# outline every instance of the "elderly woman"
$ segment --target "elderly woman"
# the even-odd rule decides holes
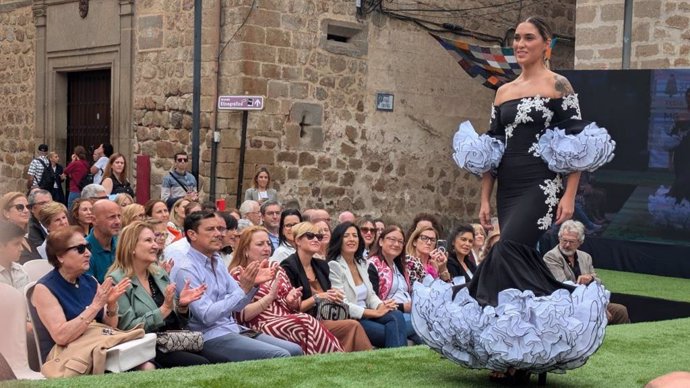
[[[267,282],[261,285],[252,302],[245,307],[238,315],[238,320],[252,329],[275,337],[299,344],[305,354],[325,353],[343,351],[337,339],[311,315],[301,312],[301,287],[293,288],[283,268],[277,267],[276,276],[272,282]],[[271,251],[271,246],[267,229],[257,226],[252,226],[243,231],[229,269],[233,277],[238,280],[244,267],[253,262],[261,262],[268,259]],[[314,244],[318,249],[318,241],[313,237]],[[275,262],[271,265],[277,266]]]
[[[295,238],[296,252],[285,260],[281,264],[293,287],[303,289],[300,310],[315,317],[318,303],[323,300],[338,303],[343,303],[343,294],[341,290],[332,289],[329,277],[329,267],[325,260],[316,259],[316,254],[318,237],[322,235],[321,247],[325,238],[322,234],[322,228],[308,222],[304,222],[294,226],[293,229]],[[356,320],[346,319],[344,320],[322,320],[321,324],[327,328],[338,340],[344,351],[348,352],[372,349],[372,345],[362,327]]]
[[[135,195],[130,183],[127,179],[127,175],[126,160],[124,154],[116,153],[110,157],[103,174],[101,184],[105,189],[107,194],[117,194],[124,193],[128,194],[133,198]]]
[[[364,247],[363,256],[366,260],[369,256],[370,251],[374,248],[374,243],[376,240],[378,233],[375,225],[372,218],[368,216],[363,216],[356,221],[356,224],[363,238],[364,242]]]
[[[118,300],[119,328],[127,331],[140,324],[144,324],[144,331],[153,333],[184,329],[188,318],[188,305],[202,296],[207,286],[203,285],[191,290],[188,283],[184,284],[178,298],[176,294],[176,285],[171,282],[166,271],[157,265],[157,251],[161,249],[157,242],[154,230],[147,222],[135,221],[123,229],[120,233],[115,260],[108,275],[116,282],[126,279],[131,280],[131,285]],[[208,364],[209,360],[196,353],[181,351],[165,353],[156,350],[155,364],[162,367],[170,367]]]
[[[302,216],[298,209],[286,209],[282,211],[279,226],[279,245],[273,253],[270,259],[271,261],[280,263],[295,252],[294,241],[292,227],[302,221]]]
[[[406,325],[402,312],[398,311],[397,303],[392,300],[382,301],[376,294],[367,274],[367,262],[362,256],[364,249],[364,241],[358,229],[353,223],[347,222],[337,225],[332,234],[327,256],[329,267],[329,278],[334,289],[342,290],[344,294],[343,300],[348,306],[350,317],[359,320],[372,344],[378,347],[398,347],[406,345]]]
[[[55,268],[38,281],[31,300],[41,321],[34,322],[39,338],[40,348],[44,360],[54,344],[65,346],[77,339],[85,332],[91,321],[95,320],[113,327],[118,326],[118,308],[117,301],[130,285],[130,279],[125,279],[115,285],[110,277],[99,285],[95,278],[87,274],[91,254],[81,229],[71,226],[49,234],[47,238],[47,250],[48,260]]]
[[[39,213],[39,220],[42,226],[50,233],[54,232],[62,228],[69,227],[68,212],[64,204],[56,202],[50,202],[41,209]],[[42,259],[47,259],[46,246],[48,240],[44,240],[43,244],[36,248]]]
[[[474,228],[468,224],[460,225],[453,229],[449,235],[448,241],[449,245],[448,249],[449,253],[447,264],[447,268],[454,283],[462,283],[461,278],[464,278],[465,283],[469,282],[472,278],[477,267],[477,263],[472,256],[472,248],[474,245]]]
[[[411,307],[412,303],[411,294],[412,290],[407,267],[406,256],[403,249],[405,240],[404,233],[401,227],[393,224],[386,227],[370,253],[368,274],[375,293],[383,300],[393,300],[397,305],[397,309],[403,313],[406,329],[406,336],[417,344],[422,342],[416,335],[411,320]]]
[[[135,203],[124,207],[122,210],[122,226],[123,228],[131,223],[144,220],[146,217],[146,212],[144,206]]]
[[[126,193],[120,193],[114,196],[116,197],[112,200],[116,203],[121,207],[123,208],[129,205],[134,203],[134,200],[132,196]]]
[[[17,192],[9,192],[0,198],[0,208],[1,210],[0,219],[13,223],[26,232],[30,216],[30,212],[27,198],[23,193]],[[22,251],[20,257],[20,264],[30,260],[39,259],[40,257],[37,250],[29,244],[27,237],[22,238]]]
[[[427,275],[431,275],[434,279],[439,278],[446,282],[450,281],[450,276],[447,270],[447,255],[444,249],[437,249],[438,233],[432,226],[422,226],[414,231],[408,240],[406,245],[407,261],[407,268],[409,272],[410,285],[417,281],[421,281]]]
[[[260,167],[253,178],[253,187],[246,190],[244,198],[244,201],[251,200],[257,201],[260,204],[268,200],[272,200],[277,201],[278,199],[276,190],[270,187],[271,180],[269,171],[264,167]]]
[[[72,206],[71,211],[71,219],[70,221],[71,225],[78,226],[82,231],[85,236],[89,234],[94,218],[93,211],[92,213],[93,204],[90,199],[80,198],[75,200]]]

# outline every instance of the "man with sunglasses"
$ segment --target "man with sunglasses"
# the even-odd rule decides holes
[[[91,253],[89,273],[95,277],[99,283],[103,283],[106,274],[114,260],[117,242],[117,237],[121,227],[121,207],[116,203],[107,199],[100,199],[93,204],[92,211],[94,216],[93,227],[86,240],[91,246]]]
[[[198,201],[197,184],[197,180],[191,173],[187,172],[189,158],[186,152],[182,151],[175,154],[174,159],[174,166],[172,170],[163,177],[161,188],[161,199],[164,201],[171,197],[176,198],[186,197],[191,201]]]

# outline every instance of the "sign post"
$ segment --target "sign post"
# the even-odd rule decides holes
[[[264,106],[264,96],[235,95],[218,96],[218,110],[236,110],[243,111],[241,139],[239,167],[238,170],[238,178],[236,198],[236,207],[239,208],[241,203],[243,185],[244,167],[248,119],[248,114],[250,110],[263,110]]]

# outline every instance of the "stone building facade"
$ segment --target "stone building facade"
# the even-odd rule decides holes
[[[684,68],[690,66],[690,2],[678,0],[643,0],[633,1],[630,68],[635,69]],[[575,69],[622,69],[625,0],[582,0],[577,2]]]
[[[422,27],[378,10],[360,15],[351,0],[207,0],[203,1],[200,178],[202,191],[208,195],[214,131],[219,135],[216,192],[234,205],[239,178],[247,189],[258,166],[268,166],[283,201],[306,207],[323,207],[334,212],[347,209],[406,222],[419,210],[439,214],[447,224],[476,218],[480,181],[455,167],[451,157],[451,138],[461,120],[471,120],[478,130],[486,130],[493,92],[465,73]],[[3,79],[3,101],[0,170],[9,179],[0,191],[22,187],[21,177],[37,144],[46,142],[66,157],[65,76],[71,72],[107,68],[111,71],[110,140],[132,163],[139,154],[151,157],[151,197],[158,196],[161,179],[171,167],[173,154],[181,149],[191,153],[192,101],[193,0],[89,0],[87,17],[79,16],[79,1],[35,0],[0,0],[0,75]],[[445,13],[406,12],[410,15],[428,21],[427,26],[449,23],[502,38],[521,16],[542,14],[562,38],[555,49],[554,68],[572,68],[574,55],[575,15],[575,0],[524,3],[523,8],[492,9],[488,0],[457,1],[453,0],[419,1],[419,8],[478,9]],[[218,95],[266,95],[265,109],[249,114],[243,177],[238,176],[241,147],[242,113],[215,110]],[[393,111],[376,110],[377,92],[394,95]],[[472,43],[495,45],[464,37]]]

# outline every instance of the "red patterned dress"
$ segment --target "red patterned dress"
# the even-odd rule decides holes
[[[343,350],[336,337],[323,326],[313,316],[299,311],[299,304],[295,306],[289,306],[286,300],[287,295],[293,288],[286,274],[282,268],[277,266],[277,275],[275,281],[279,281],[276,299],[263,311],[251,320],[245,320],[244,311],[236,314],[236,319],[242,324],[256,331],[298,344],[306,355],[319,353],[342,352]],[[261,285],[252,302],[256,302],[270,293],[271,282]],[[238,268],[231,270],[231,274],[236,280],[239,276]]]

